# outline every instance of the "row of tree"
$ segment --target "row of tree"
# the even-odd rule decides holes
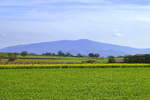
[[[74,56],[72,54],[68,52],[66,53],[65,53],[61,51],[57,52],[59,53],[53,53],[47,52],[49,53],[44,53],[41,55],[50,56]]]
[[[8,61],[15,61],[18,57],[18,55],[22,55],[20,56],[25,57],[28,55],[35,55],[37,54],[33,54],[26,52],[28,51],[23,51],[20,53],[8,53],[8,54],[4,56],[0,56],[0,61],[5,58],[6,59],[7,57]],[[68,52],[65,53],[61,51],[58,51],[58,53],[44,53],[41,55],[48,56],[58,56],[71,57],[86,57],[88,56],[85,56],[79,53],[75,56],[72,54]],[[97,53],[90,53],[89,52],[88,57],[94,57],[97,58],[101,56]]]
[[[150,54],[144,54],[142,55],[130,55],[121,57],[122,59],[122,61],[116,61],[120,58],[116,58],[113,56],[109,56],[108,59],[108,63],[119,63],[117,62],[124,63],[150,63]]]
[[[147,54],[143,55],[133,55],[125,56],[124,58],[124,62],[127,63],[150,63],[150,54]]]
[[[70,56],[74,57],[72,56],[77,57],[87,57],[87,56],[84,55],[79,53],[76,55],[70,54],[72,53],[66,52],[67,53],[60,51],[57,52],[59,53],[53,53],[47,52],[49,53],[44,53],[41,55],[50,56],[65,56],[72,57]],[[89,53],[88,56],[89,57],[93,57],[97,58],[100,57],[100,54],[96,53]]]
[[[124,59],[123,58],[123,63],[150,63],[150,54],[147,54],[143,55],[131,55],[123,57]],[[8,55],[6,56],[1,56],[0,54],[0,62],[3,58],[7,58],[9,62],[10,61],[15,61],[18,57],[16,56],[21,55],[22,57],[26,57],[28,55],[34,55],[32,54],[27,53],[29,52],[24,51],[20,53],[8,53]],[[64,56],[69,57],[73,56],[72,54],[68,52],[66,53],[65,53],[61,51],[57,52],[59,53],[45,53],[41,55],[52,56]],[[115,57],[113,56],[109,56],[108,59],[108,63],[115,63],[117,62]],[[97,58],[101,56],[97,53],[90,53],[89,52],[88,57],[92,57]],[[78,54],[75,56],[73,57],[85,57],[85,56],[79,53],[80,54]]]

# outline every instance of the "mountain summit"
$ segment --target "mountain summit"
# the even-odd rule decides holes
[[[111,44],[98,42],[85,39],[82,39],[78,40],[65,40],[49,42],[35,43],[34,44],[20,45],[8,47],[1,49],[0,48],[0,52],[16,52],[18,53],[22,51],[27,51],[31,53],[41,54],[43,53],[50,52],[55,53],[61,50],[61,51],[65,52],[69,52],[73,54],[81,53],[82,54],[87,55],[87,54],[92,52],[94,53],[98,53],[102,56],[116,56],[132,54],[139,54],[150,53],[150,49],[143,49],[131,48],[131,47],[115,45]]]

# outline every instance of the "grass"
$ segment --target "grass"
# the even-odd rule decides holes
[[[108,68],[100,69],[102,68],[96,69],[98,68],[92,69],[79,69],[81,68],[74,69],[70,68],[71,69],[17,69],[1,69],[0,72],[0,100],[149,100],[150,96],[150,68]]]
[[[0,65],[0,100],[149,100],[150,96],[150,64],[111,64],[106,64],[108,59],[104,58],[99,58],[77,57],[69,57],[47,56],[35,56],[27,56],[24,60],[22,56],[17,56],[21,59],[17,59],[17,62],[57,62],[61,63],[72,62],[76,62],[80,63],[84,61],[91,60],[96,60],[96,64],[36,64],[24,64]],[[7,62],[7,59],[3,59],[2,62]],[[5,55],[7,54],[2,54]]]

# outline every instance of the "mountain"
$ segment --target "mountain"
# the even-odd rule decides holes
[[[96,53],[102,54],[100,55],[103,56],[111,56],[109,55],[116,56],[132,54],[145,54],[150,53],[150,49],[145,49],[131,48],[131,47],[115,45],[111,44],[98,42],[85,39],[80,39],[82,40],[65,40],[49,42],[37,43],[34,44],[20,45],[9,47],[5,47],[7,48],[0,49],[0,52],[16,52],[18,53],[22,51],[27,51],[31,53],[41,54],[43,53],[50,52],[55,53],[61,50],[61,51],[65,52],[69,52],[73,54],[81,53],[82,54],[86,55],[91,52]]]

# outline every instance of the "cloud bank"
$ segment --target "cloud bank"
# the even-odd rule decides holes
[[[7,33],[7,37],[5,37],[5,40],[10,40],[7,42],[5,41],[0,43],[1,46],[14,45],[20,43],[24,44],[25,43],[48,41],[58,40],[71,39],[80,39],[85,38],[93,40],[112,43],[122,45],[137,47],[147,47],[150,42],[144,40],[148,40],[150,28],[150,0],[0,0],[0,33]],[[114,31],[114,29],[120,30],[122,31]],[[141,45],[136,42],[141,41]]]

